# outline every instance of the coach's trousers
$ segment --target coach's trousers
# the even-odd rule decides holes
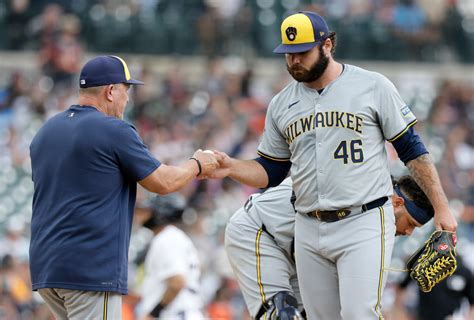
[[[121,319],[122,305],[122,295],[114,292],[101,292],[87,291],[53,288],[46,288],[37,290],[57,320],[74,320],[97,319],[105,320],[110,319]]]

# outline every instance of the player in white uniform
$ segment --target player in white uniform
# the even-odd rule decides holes
[[[184,198],[176,192],[168,195],[155,197],[150,204],[151,216],[143,225],[152,230],[155,234],[145,259],[145,273],[141,295],[142,299],[140,309],[141,319],[186,320],[201,320],[205,318],[201,310],[203,306],[199,292],[200,265],[197,250],[190,239],[183,231],[171,223],[180,221],[186,204]]]
[[[431,201],[435,211],[434,222],[437,229],[456,231],[457,224],[450,210],[436,170],[420,138],[413,129],[416,119],[391,82],[381,74],[335,61],[333,57],[336,43],[335,32],[330,32],[323,18],[313,12],[301,12],[288,16],[281,25],[282,43],[273,52],[285,54],[288,71],[295,80],[275,96],[268,107],[264,132],[258,148],[259,159],[239,160],[231,158],[220,152],[220,168],[207,176],[213,178],[228,176],[243,183],[260,188],[278,185],[286,176],[290,168],[296,200],[295,247],[296,262],[301,294],[307,315],[311,319],[325,320],[352,319],[382,319],[381,302],[383,289],[386,281],[385,266],[389,265],[394,242],[395,226],[393,207],[388,198],[393,193],[384,141],[390,141],[416,181]]]
[[[293,205],[294,201],[291,178],[287,178],[279,186],[267,189],[264,193],[251,195],[245,205],[234,214],[227,225],[225,237],[225,248],[248,308],[249,312],[253,319],[282,319],[282,312],[291,319],[288,315],[298,315],[294,310],[298,309],[305,315],[300,296],[297,277],[293,255],[294,226],[296,213]],[[394,182],[395,190],[391,200],[393,204],[396,223],[396,235],[410,235],[416,227],[420,227],[433,217],[433,208],[426,196],[411,176],[405,176]],[[281,305],[275,305],[275,301],[282,301]]]

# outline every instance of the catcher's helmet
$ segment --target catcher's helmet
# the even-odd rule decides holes
[[[186,207],[186,200],[181,194],[177,193],[172,193],[170,194],[157,196],[151,199],[148,204],[147,207],[151,209],[151,216],[143,225],[148,228],[152,228],[158,226],[167,224],[179,221],[182,217],[182,215]]]

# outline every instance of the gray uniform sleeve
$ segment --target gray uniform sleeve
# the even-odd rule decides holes
[[[288,143],[282,134],[277,124],[278,119],[276,117],[278,109],[275,101],[277,97],[274,97],[270,103],[267,112],[265,122],[265,127],[258,148],[257,153],[261,156],[272,160],[281,161],[288,161],[291,156]]]
[[[379,116],[379,120],[385,139],[392,142],[402,135],[412,126],[417,122],[416,117],[404,101],[391,81],[381,74],[376,74],[375,95],[375,101],[378,106]]]

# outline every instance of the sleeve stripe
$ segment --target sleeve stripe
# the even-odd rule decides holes
[[[416,119],[411,122],[411,123],[406,126],[406,128],[399,133],[394,137],[390,139],[389,139],[386,141],[393,142],[403,135],[407,130],[415,124],[417,123],[417,119]]]
[[[282,161],[282,162],[286,161],[290,161],[290,158],[280,158],[272,157],[261,152],[257,150],[257,154],[265,158],[275,161]]]

